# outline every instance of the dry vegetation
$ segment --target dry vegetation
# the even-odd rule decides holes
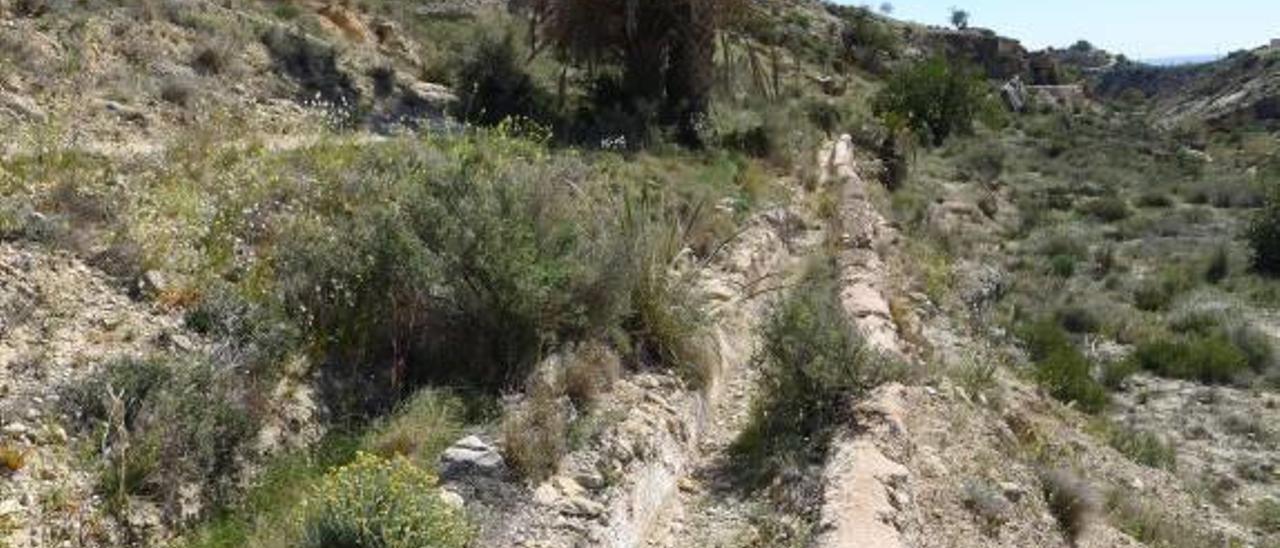
[[[890,296],[889,315],[911,345],[928,352],[916,305],[951,318],[1012,358],[970,357],[944,374],[970,400],[996,411],[1009,382],[1027,382],[1065,405],[1101,446],[1189,487],[1203,480],[1230,523],[1262,544],[1280,539],[1280,502],[1257,494],[1274,480],[1265,464],[1233,461],[1229,487],[1188,447],[1186,433],[1157,431],[1124,418],[1116,399],[1146,403],[1137,386],[1220,387],[1231,397],[1273,392],[1280,384],[1273,310],[1280,301],[1280,144],[1266,126],[1153,128],[1140,100],[1004,111],[981,71],[931,50],[913,57],[921,32],[856,8],[807,9],[726,1],[708,13],[683,0],[648,3],[644,29],[627,24],[624,2],[532,1],[528,11],[422,15],[403,2],[380,0],[359,7],[235,2],[16,3],[0,14],[17,31],[0,33],[0,111],[9,145],[0,150],[0,241],[38,252],[74,256],[145,307],[183,317],[183,338],[150,355],[96,358],[71,385],[52,387],[95,508],[125,534],[104,526],[96,543],[159,541],[133,535],[131,519],[153,508],[168,540],[189,546],[466,546],[478,525],[447,501],[433,470],[442,452],[465,432],[496,438],[520,488],[548,479],[600,420],[599,409],[619,380],[637,372],[668,371],[684,391],[713,386],[719,362],[706,300],[689,278],[738,236],[745,220],[806,188],[816,217],[836,224],[840,193],[819,187],[813,156],[822,141],[848,132],[885,189],[875,189],[905,237],[894,251],[911,267],[905,295]],[[799,544],[817,529],[822,471],[833,435],[851,420],[851,403],[901,372],[868,348],[844,311],[834,258],[821,257],[802,281],[781,294],[759,330],[760,391],[730,463],[738,494],[773,502],[759,518],[760,537]],[[1040,468],[1038,499],[1073,546],[1099,520],[1149,546],[1205,546],[1223,536],[1117,489],[1100,496],[1093,470],[1068,471],[1055,443],[1015,430],[1020,458]],[[1022,510],[983,477],[963,483],[963,504],[992,539]],[[303,391],[326,411],[309,440],[263,447],[287,400]],[[1266,449],[1280,434],[1257,418],[1229,414],[1218,425],[1223,435]],[[32,448],[0,436],[0,482],[28,471]]]

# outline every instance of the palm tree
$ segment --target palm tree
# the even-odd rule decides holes
[[[713,77],[713,60],[716,30],[741,7],[746,6],[746,0],[531,0],[530,6],[542,39],[548,41],[570,62],[592,64],[602,62],[618,64],[622,69],[622,84],[634,104],[661,105],[665,115],[678,129],[681,140],[692,145],[697,145],[696,121],[707,110]]]

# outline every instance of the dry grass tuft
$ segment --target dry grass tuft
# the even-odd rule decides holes
[[[540,385],[530,390],[528,400],[507,417],[502,426],[502,445],[505,458],[514,470],[532,483],[537,483],[554,473],[562,456],[568,451],[568,423],[567,410],[562,399],[557,397],[552,387]]]
[[[566,355],[565,359],[562,379],[564,392],[578,409],[585,409],[591,407],[601,395],[611,390],[621,373],[621,363],[619,357],[606,345],[596,342],[589,342],[581,345]]]

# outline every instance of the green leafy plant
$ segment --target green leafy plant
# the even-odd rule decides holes
[[[1253,218],[1245,231],[1245,237],[1252,251],[1252,262],[1254,269],[1261,273],[1271,276],[1280,275],[1280,189],[1273,189],[1264,199],[1261,209],[1253,214]]]
[[[1141,368],[1168,377],[1200,380],[1207,383],[1229,383],[1242,373],[1249,370],[1249,357],[1232,343],[1226,336],[1220,333],[1204,335],[1195,335],[1179,338],[1156,338],[1140,343],[1130,358]]]
[[[1050,320],[1043,320],[1032,324],[1022,329],[1022,337],[1035,364],[1034,376],[1039,384],[1047,390],[1052,397],[1061,401],[1077,405],[1081,410],[1092,413],[1100,411],[1109,403],[1106,390],[1092,375],[1093,364],[1071,343],[1070,339],[1058,323]]]
[[[402,458],[384,459],[361,452],[352,463],[332,470],[303,500],[297,518],[299,545],[306,548],[328,548],[336,546],[359,548],[413,548],[418,547],[461,548],[467,546],[473,536],[472,529],[461,512],[445,503],[441,497],[435,477]]]
[[[803,467],[823,453],[834,426],[840,423],[850,408],[848,400],[858,397],[878,382],[875,355],[867,348],[841,307],[831,265],[815,264],[800,285],[773,307],[761,327],[762,344],[756,357],[763,370],[762,391],[754,406],[751,423],[734,445],[737,465],[745,481],[752,485],[762,486],[785,471]]]
[[[968,133],[987,96],[986,86],[981,79],[967,69],[941,58],[933,58],[906,68],[894,74],[883,89],[873,98],[873,110],[891,128],[905,128],[911,130],[923,141],[938,147],[951,135]]]

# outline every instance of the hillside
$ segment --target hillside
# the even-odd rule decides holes
[[[1135,64],[1120,66],[1102,75],[1096,85],[1097,92],[1105,97],[1130,99],[1139,98],[1151,102],[1152,117],[1165,127],[1174,127],[1184,124],[1197,127],[1207,125],[1216,129],[1227,129],[1242,125],[1256,125],[1275,130],[1280,113],[1280,52],[1271,47],[1250,51],[1239,51],[1220,61],[1177,67],[1160,67]]]
[[[860,8],[797,0],[307,2],[171,0],[110,2],[0,1],[0,548],[62,546],[289,547],[1133,547],[1280,546],[1280,362],[1274,349],[1280,334],[1280,133],[1274,123],[1274,51],[1245,52],[1209,65],[1167,68],[1139,66],[1087,44],[1034,52],[992,30],[927,28]]]

